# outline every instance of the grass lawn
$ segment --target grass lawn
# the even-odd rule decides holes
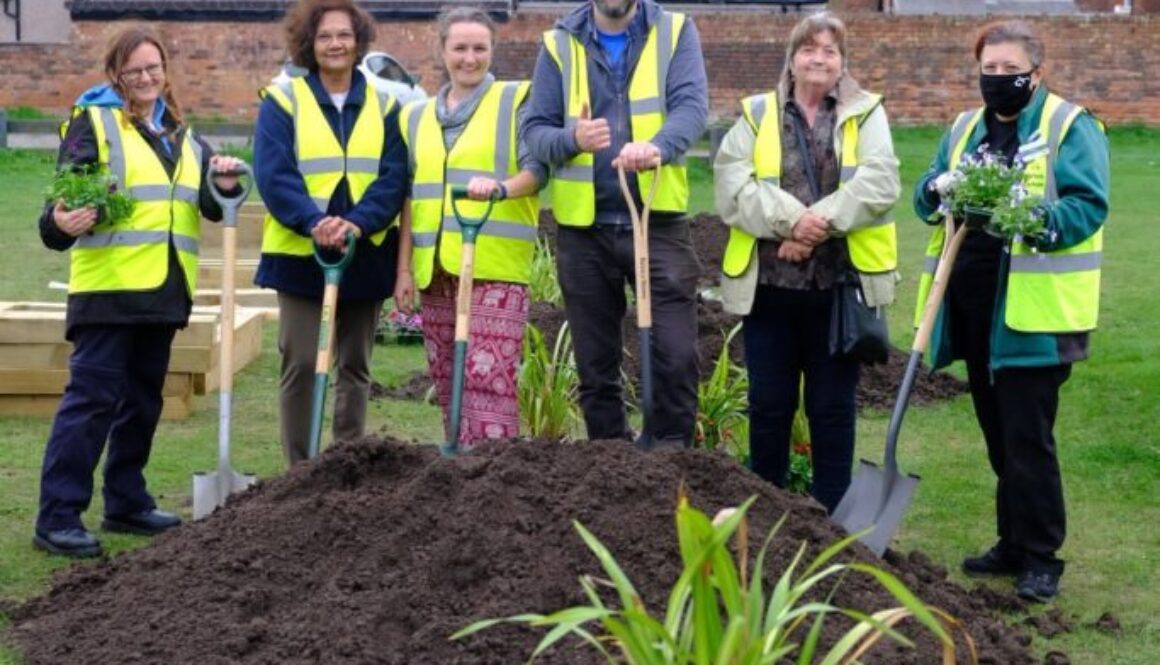
[[[1160,586],[1160,495],[1160,438],[1152,428],[1160,419],[1160,360],[1155,359],[1154,325],[1160,318],[1160,305],[1147,296],[1149,251],[1158,245],[1154,228],[1148,226],[1160,169],[1160,130],[1124,129],[1113,132],[1113,211],[1106,238],[1101,328],[1093,337],[1091,361],[1077,365],[1063,393],[1057,431],[1070,519],[1069,538],[1061,555],[1069,562],[1058,607],[1076,619],[1076,630],[1050,641],[1036,639],[1036,651],[1065,650],[1076,664],[1151,664],[1160,650],[1160,601],[1153,595]],[[900,443],[901,466],[924,478],[895,545],[921,549],[953,570],[964,555],[979,551],[993,542],[993,482],[968,396],[946,404],[909,411]],[[37,499],[39,467],[49,419],[0,418],[0,606],[46,591],[52,571],[70,564],[32,550],[30,540]],[[0,151],[0,175],[7,198],[0,212],[0,241],[11,257],[0,264],[0,300],[64,300],[63,292],[47,289],[48,281],[67,279],[67,258],[42,248],[35,230],[41,195],[52,170],[53,156],[39,152]],[[240,374],[235,385],[234,466],[269,478],[284,468],[277,439],[277,360],[271,324],[262,357]],[[150,485],[162,507],[188,513],[192,471],[213,469],[216,451],[216,395],[198,398],[198,412],[188,421],[162,423],[149,470]],[[927,230],[913,217],[908,193],[898,209],[903,278],[898,305],[890,314],[897,345],[909,347],[912,306]],[[429,442],[441,438],[438,410],[431,406],[385,400],[372,406],[371,427],[402,438]],[[907,129],[896,131],[897,150],[903,162],[904,192],[924,168],[934,151],[940,130]],[[383,383],[396,383],[424,364],[421,347],[387,345],[376,349],[375,379]],[[873,413],[859,419],[859,457],[880,458],[889,413]],[[713,208],[708,167],[692,162],[694,203],[700,210]],[[1113,637],[1082,626],[1108,611],[1124,626],[1121,634]],[[142,546],[146,539],[103,534],[102,541],[114,552]],[[97,527],[101,508],[99,495],[87,515],[89,527]],[[15,654],[0,649],[0,663],[19,661]]]

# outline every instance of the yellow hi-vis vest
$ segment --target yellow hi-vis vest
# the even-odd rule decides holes
[[[651,28],[629,84],[630,127],[633,141],[647,141],[652,139],[662,127],[667,111],[665,86],[672,57],[685,21],[685,14],[662,11]],[[553,169],[549,186],[552,209],[559,224],[571,226],[590,226],[595,220],[595,194],[592,153],[582,152],[562,166]],[[575,127],[583,106],[590,103],[586,50],[582,43],[566,31],[557,29],[544,32],[543,40],[547,50],[560,69],[565,103],[565,127],[571,129]],[[653,211],[682,213],[687,212],[689,193],[684,156],[676,161],[661,167],[657,193],[652,206]],[[650,171],[637,173],[640,191],[650,191],[654,174]]]
[[[262,94],[270,97],[293,118],[295,130],[295,145],[297,162],[308,192],[320,212],[325,214],[335,190],[345,177],[348,183],[353,203],[357,203],[371,184],[377,179],[385,137],[383,119],[395,105],[394,98],[367,86],[365,101],[344,149],[332,130],[305,77],[295,77],[286,82],[267,87]],[[309,257],[313,251],[312,239],[296,232],[281,224],[271,215],[267,213],[263,230],[262,253]],[[369,240],[377,246],[382,244],[391,225],[371,235]]]
[[[445,150],[443,131],[436,117],[434,98],[407,104],[400,115],[401,133],[408,146],[414,176],[411,199],[413,256],[412,263],[416,286],[422,290],[431,283],[436,253],[441,269],[453,275],[459,275],[463,237],[451,204],[450,192],[453,186],[466,186],[473,176],[482,176],[502,181],[519,172],[517,148],[517,110],[529,91],[529,82],[493,82],[484,94],[471,118],[449,152]],[[476,278],[525,284],[529,282],[536,238],[539,206],[538,197],[534,194],[495,202],[490,215],[477,236],[474,274]],[[487,207],[487,202],[461,200],[456,203],[461,216],[479,219]]]
[[[775,91],[745,98],[742,103],[743,116],[756,134],[754,154],[754,175],[759,180],[780,186],[782,161],[780,108]],[[888,215],[869,226],[850,232],[846,237],[851,260],[857,270],[866,273],[878,273],[894,270],[897,265],[896,225]],[[881,103],[881,96],[874,95],[874,105],[864,113],[848,118],[842,125],[842,143],[839,186],[853,178],[858,168],[857,151],[859,129],[864,120]],[[745,273],[756,253],[757,238],[732,226],[723,261],[723,272],[730,277],[738,277]]]
[[[1028,333],[1067,333],[1093,330],[1097,326],[1103,233],[1102,228],[1089,238],[1069,248],[1047,252],[1036,252],[1019,238],[1012,240],[1009,261],[1004,323],[1012,330]],[[1055,158],[1067,132],[1084,109],[1048,92],[1041,114],[1038,129],[1028,142],[1020,146],[1019,154],[1025,162],[1024,183],[1029,193],[1041,196],[1048,205],[1058,200],[1054,169]],[[938,226],[928,244],[923,274],[920,279],[915,321],[918,326],[943,246],[945,226]],[[953,124],[948,143],[952,148],[949,162],[953,167],[958,165],[975,128],[983,117],[984,108],[961,113]]]
[[[90,233],[78,237],[71,250],[69,290],[71,294],[126,291],[145,291],[162,287],[168,275],[170,240],[175,248],[191,297],[196,287],[199,244],[199,195],[203,154],[201,147],[187,129],[179,147],[180,151],[172,179],[154,151],[118,108],[90,107],[88,111],[96,137],[100,166],[116,178],[123,191],[136,200],[130,220],[115,226],[96,225]]]

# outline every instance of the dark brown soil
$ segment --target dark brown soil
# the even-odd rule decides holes
[[[515,627],[498,628],[458,643],[447,636],[475,620],[524,612],[546,612],[583,602],[577,576],[600,573],[599,564],[574,531],[570,520],[580,520],[608,546],[655,613],[680,572],[673,523],[674,498],[683,482],[694,504],[710,514],[758,495],[750,514],[752,533],[763,534],[785,513],[789,515],[767,559],[769,580],[779,576],[804,541],[811,557],[843,534],[812,501],[777,490],[723,455],[694,450],[639,454],[624,442],[501,442],[482,446],[478,453],[447,461],[434,448],[370,438],[342,446],[244,494],[218,513],[162,536],[149,546],[91,566],[77,566],[58,575],[50,592],[12,611],[10,641],[33,663],[253,663],[512,664],[524,662],[542,633]],[[983,663],[1014,665],[1035,662],[1026,649],[1027,635],[991,615],[986,600],[945,580],[945,571],[919,555],[901,557],[890,553],[884,567],[899,576],[919,597],[958,618],[975,641]],[[884,640],[863,662],[889,664],[941,662],[937,644],[919,628],[903,626],[919,645],[912,651]],[[870,612],[896,603],[870,579],[850,573],[832,597],[835,604]],[[572,641],[545,654],[540,663],[598,664],[596,654]],[[828,622],[824,640],[831,644],[845,628],[837,619]],[[876,560],[858,544],[850,551],[861,560]]]

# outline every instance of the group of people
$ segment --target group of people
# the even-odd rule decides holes
[[[556,217],[558,274],[580,377],[580,401],[589,438],[633,439],[621,380],[622,324],[634,272],[630,207],[655,183],[649,239],[656,396],[648,448],[685,447],[692,443],[697,412],[696,285],[700,269],[691,239],[686,154],[707,127],[708,87],[698,32],[691,18],[647,0],[588,0],[546,30],[531,81],[498,81],[490,72],[497,28],[484,11],[460,7],[440,15],[437,37],[448,80],[432,98],[402,106],[373,88],[355,66],[374,40],[374,20],[351,0],[301,0],[286,14],[285,31],[289,56],[309,73],[264,89],[254,141],[254,175],[267,211],[256,283],[278,292],[281,439],[288,464],[306,459],[323,276],[312,252],[355,252],[341,284],[337,311],[334,440],[357,439],[365,429],[374,331],[383,302],[391,296],[403,312],[420,307],[429,366],[448,431],[455,307],[463,239],[450,200],[451,187],[467,189],[466,217],[494,205],[477,243],[459,444],[518,435],[516,384],[542,193]],[[820,12],[801,19],[789,36],[777,88],[745,99],[714,160],[716,204],[731,233],[723,260],[722,293],[726,310],[741,315],[748,375],[751,468],[774,485],[786,484],[793,417],[801,395],[811,428],[814,498],[832,512],[851,483],[858,362],[831,353],[828,343],[834,285],[855,274],[869,306],[890,305],[898,277],[894,208],[902,188],[882,96],[862,89],[848,72],[846,28],[834,15]],[[1055,595],[1063,566],[1064,506],[1053,432],[1059,390],[1095,328],[1102,225],[1108,210],[1108,156],[1102,127],[1089,113],[1046,90],[1041,40],[1021,21],[986,25],[974,45],[984,106],[958,116],[914,193],[918,217],[935,226],[921,286],[929,286],[943,238],[941,199],[953,194],[948,171],[984,143],[999,159],[1024,161],[1048,223],[1043,234],[1007,242],[981,231],[968,234],[938,319],[931,352],[935,368],[965,358],[974,405],[996,476],[997,544],[962,564],[967,573],[1016,575],[1019,594],[1044,601]],[[141,201],[125,228],[103,229],[94,211],[48,203],[39,225],[46,246],[72,252],[67,338],[74,343],[69,383],[46,448],[34,544],[57,555],[92,556],[102,548],[80,519],[92,495],[92,475],[107,441],[104,529],[153,534],[180,524],[178,516],[158,510],[142,476],[161,407],[161,385],[174,332],[187,323],[196,279],[198,216],[221,217],[207,188],[236,189],[236,160],[218,155],[188,128],[169,83],[167,51],[151,31],[136,28],[118,35],[106,59],[107,83],[81,95],[60,152],[61,166],[101,165]],[[627,172],[632,205],[620,190],[619,170]]]

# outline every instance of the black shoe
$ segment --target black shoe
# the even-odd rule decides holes
[[[102,548],[100,542],[89,532],[82,527],[50,531],[36,530],[33,540],[34,547],[50,553],[62,556],[77,558],[83,558],[96,557],[102,555]]]
[[[106,516],[100,525],[105,531],[149,536],[158,534],[180,525],[182,521],[177,515],[160,510],[155,509],[127,515],[115,516]]]
[[[963,559],[962,566],[963,572],[973,575],[1016,576],[1022,571],[1022,563],[1019,558],[996,545],[980,556]]]
[[[1029,569],[1020,574],[1016,584],[1016,592],[1019,597],[1029,601],[1045,603],[1054,598],[1058,593],[1060,574],[1050,571]]]

